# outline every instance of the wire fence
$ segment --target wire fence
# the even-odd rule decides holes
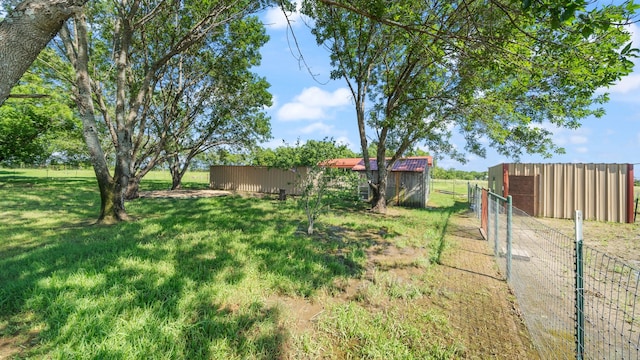
[[[510,200],[477,187],[470,187],[468,195],[471,207],[478,218],[501,271],[505,276],[516,297],[523,318],[540,356],[545,359],[640,359],[640,310],[638,302],[640,271],[622,261],[583,244],[581,232],[581,218],[577,216],[576,233],[571,236],[549,227],[517,208],[510,206]]]

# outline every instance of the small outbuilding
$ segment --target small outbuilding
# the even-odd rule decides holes
[[[514,206],[532,216],[574,219],[576,210],[581,210],[585,219],[604,221],[633,223],[634,219],[634,172],[632,164],[598,164],[564,163],[547,164],[535,163],[507,163],[488,168],[488,189],[505,197],[511,194]]]
[[[433,165],[433,158],[429,156],[423,156],[419,157],[409,157],[397,160],[389,172],[386,192],[388,204],[393,205],[424,208],[427,204],[430,192],[430,170]],[[327,166],[346,169],[350,169],[359,173],[364,181],[360,187],[361,196],[366,199],[371,198],[370,189],[366,181],[366,170],[363,158],[348,158],[346,159],[335,159],[329,160],[322,165]],[[374,179],[377,175],[378,168],[376,159],[370,159],[371,167]]]

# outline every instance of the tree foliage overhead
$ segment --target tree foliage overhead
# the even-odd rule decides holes
[[[155,135],[166,134],[165,139],[158,135],[158,141],[162,142],[162,157],[168,161],[173,180],[173,188],[179,187],[182,176],[187,170],[192,159],[202,153],[217,147],[238,151],[250,148],[260,141],[267,140],[270,136],[270,122],[264,111],[264,107],[271,105],[271,95],[268,91],[269,85],[266,80],[255,75],[249,70],[260,62],[259,48],[268,40],[261,23],[255,16],[232,22],[219,36],[214,48],[199,49],[183,54],[172,62],[156,87],[158,94],[157,105],[151,105],[150,116]]]
[[[0,164],[9,165],[20,163],[32,165],[39,165],[56,157],[75,164],[86,161],[86,152],[82,143],[81,124],[73,110],[73,102],[67,88],[63,82],[57,81],[53,78],[47,63],[56,61],[51,51],[45,50],[12,90],[12,96],[0,108]]]
[[[386,169],[416,143],[424,143],[430,152],[464,161],[467,153],[484,156],[487,146],[516,159],[524,153],[539,153],[547,156],[563,150],[551,141],[550,126],[576,128],[587,115],[602,116],[603,110],[598,106],[608,99],[607,94],[597,93],[598,89],[609,86],[631,72],[636,51],[629,44],[629,34],[623,26],[633,16],[636,6],[631,3],[588,8],[585,2],[548,2],[532,4],[508,1],[372,1],[308,0],[302,9],[315,20],[313,30],[318,42],[330,50],[334,78],[342,78],[347,82],[354,98],[362,148],[366,162],[369,137],[377,143],[377,162],[384,165],[389,148],[393,154],[376,178],[368,171],[374,193],[374,208],[384,211]],[[452,147],[451,138],[454,131],[460,132],[467,142],[463,150]]]

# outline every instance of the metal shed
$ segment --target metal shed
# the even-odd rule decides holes
[[[423,156],[419,157],[409,157],[397,160],[394,164],[388,175],[388,179],[386,193],[388,203],[395,205],[424,208],[427,204],[430,192],[430,169],[433,165],[433,159],[429,156]],[[366,178],[364,161],[362,158],[351,170],[361,173],[363,178]],[[377,176],[378,167],[376,159],[370,159],[371,163],[371,167],[374,177]],[[368,198],[370,196],[369,191],[369,186],[367,185],[361,188],[366,189]]]
[[[493,192],[507,196],[511,194],[514,206],[534,216],[573,219],[576,210],[581,210],[585,219],[626,223],[634,222],[634,177],[632,164],[604,164],[562,163],[547,164],[535,163],[507,163],[488,168],[488,186]]]

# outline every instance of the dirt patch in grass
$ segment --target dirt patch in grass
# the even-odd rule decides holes
[[[17,356],[24,350],[34,345],[37,341],[38,331],[30,331],[25,334],[21,334],[14,336],[0,337],[0,359],[9,359],[12,357]]]
[[[200,189],[183,189],[179,190],[166,190],[144,191],[140,191],[140,198],[191,198],[210,197],[225,196],[232,195],[232,192],[222,190]]]
[[[12,356],[18,354],[22,349],[16,344],[18,344],[24,341],[18,337],[12,338],[6,337],[4,338],[0,338],[0,359],[8,359]]]

